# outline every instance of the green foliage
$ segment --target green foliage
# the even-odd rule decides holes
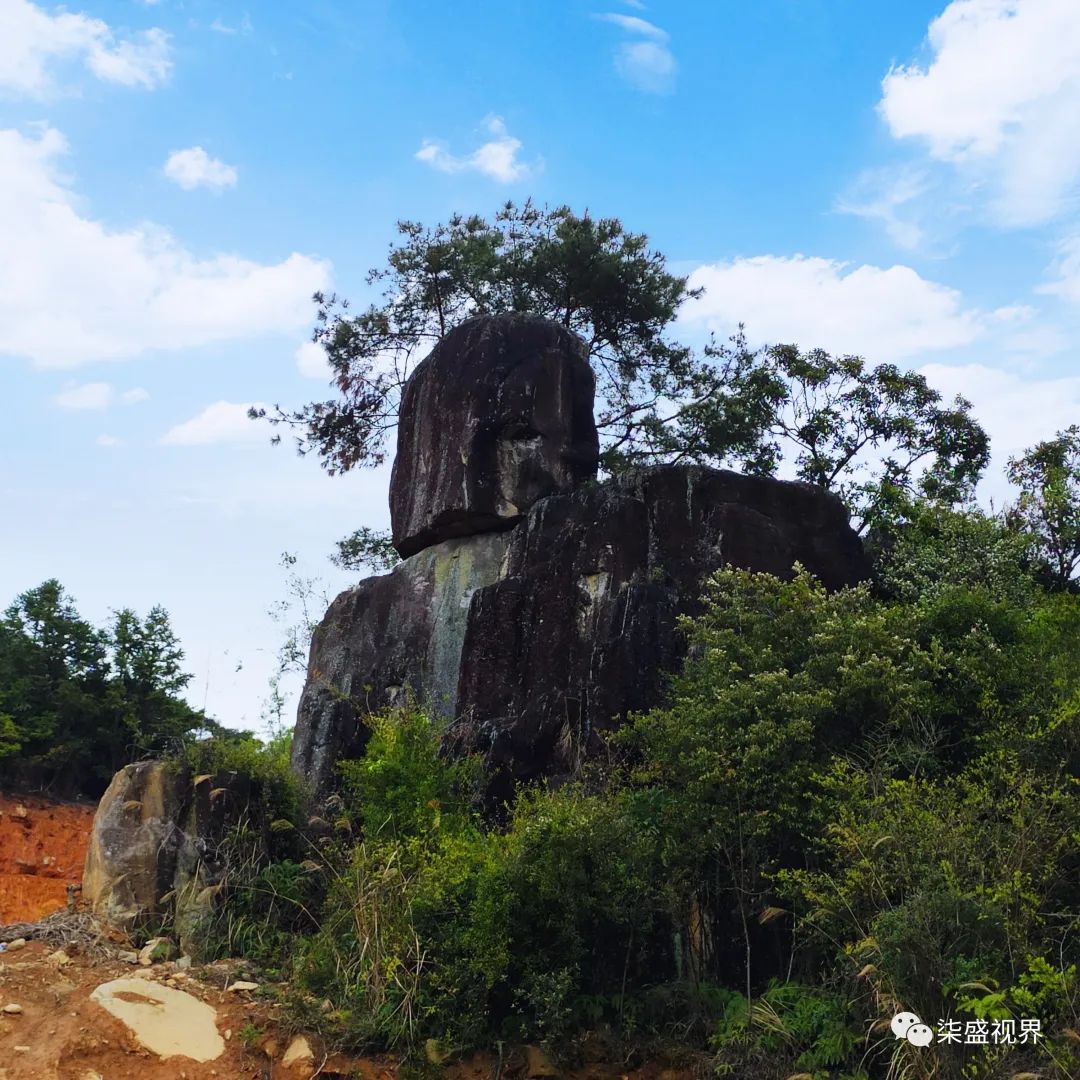
[[[399,243],[391,246],[385,266],[370,271],[368,281],[382,289],[381,300],[356,316],[337,298],[317,294],[319,327],[314,338],[326,348],[339,398],[312,403],[297,411],[276,410],[269,418],[297,429],[299,451],[314,450],[331,473],[383,461],[387,434],[394,427],[403,383],[424,353],[452,328],[471,315],[522,312],[554,318],[586,341],[597,377],[599,425],[611,455],[652,453],[667,421],[667,404],[701,400],[715,387],[707,365],[695,361],[690,351],[665,336],[689,292],[685,279],[668,273],[663,255],[649,248],[647,237],[627,231],[617,219],[577,215],[567,207],[541,208],[529,201],[519,206],[507,202],[491,219],[458,215],[431,228],[409,221],[398,222]]]
[[[1018,530],[1002,515],[987,514],[974,507],[960,511],[933,502],[897,498],[887,512],[880,516],[869,539],[874,554],[877,585],[885,595],[910,604],[955,586],[984,589],[994,596],[1018,605],[1033,603],[1036,598],[1035,550],[1032,535]]]
[[[249,733],[226,732],[208,739],[182,743],[170,759],[174,768],[182,768],[194,781],[206,777],[215,788],[232,787],[246,798],[248,813],[233,823],[214,856],[223,869],[221,881],[214,888],[218,902],[201,915],[197,937],[199,959],[240,956],[276,973],[289,958],[296,934],[313,932],[315,925],[314,913],[325,892],[325,885],[308,859],[309,847],[301,832],[303,791],[290,763],[291,731],[262,742]]]
[[[1014,523],[1033,537],[1037,552],[1043,563],[1048,580],[1057,589],[1071,586],[1080,558],[1080,426],[1073,425],[1052,439],[1040,443],[1017,458],[1010,459],[1008,467],[1009,480],[1020,489],[1020,495],[1010,514]]]
[[[854,1058],[863,1042],[857,1009],[834,990],[774,980],[755,1001],[750,1001],[742,994],[732,993],[727,999],[710,1043],[717,1052],[716,1076],[728,1076],[753,1060],[756,1076],[793,1074],[841,1076],[849,1080],[864,1080],[866,1074],[859,1069],[835,1071]]]
[[[870,367],[860,356],[832,356],[818,348],[804,352],[794,345],[779,345],[757,351],[742,363],[723,372],[728,401],[723,414],[715,414],[709,401],[703,402],[686,419],[711,426],[725,423],[732,412],[758,417],[761,428],[743,465],[749,471],[772,474],[783,457],[790,456],[797,478],[839,494],[865,526],[873,523],[899,494],[927,496],[949,506],[970,496],[989,459],[989,440],[972,416],[970,403],[961,397],[946,405],[921,375],[886,364]],[[706,354],[729,361],[730,351],[712,345]]]
[[[186,766],[193,775],[239,775],[257,791],[257,801],[272,821],[281,819],[295,822],[299,820],[302,793],[300,783],[290,764],[293,731],[288,730],[263,741],[248,732],[221,731],[209,738],[185,741],[176,747],[170,758],[175,764]]]
[[[316,934],[301,944],[296,957],[296,982],[318,998],[329,997],[339,1008],[321,1023],[346,1041],[414,1045],[429,1037],[451,1045],[476,1043],[493,1029],[518,1038],[557,1039],[586,1018],[628,1021],[637,1006],[626,997],[630,977],[638,984],[655,940],[656,884],[644,879],[653,873],[652,836],[631,799],[601,800],[576,787],[524,794],[505,829],[487,828],[475,802],[475,763],[449,762],[438,755],[440,728],[421,713],[408,711],[376,719],[364,758],[345,766],[346,812],[340,832],[350,834],[356,820],[360,839],[350,846],[323,845],[330,885]]]
[[[197,731],[215,727],[180,697],[190,678],[182,669],[183,654],[165,611],[156,606],[142,619],[128,608],[115,612],[106,628],[96,628],[79,616],[74,603],[57,581],[51,580],[18,596],[0,618],[0,756],[6,761],[6,776],[18,784],[44,786],[65,794],[99,794],[118,767],[146,753],[157,753]]]
[[[393,545],[389,532],[362,527],[336,543],[336,553],[330,556],[331,562],[339,568],[353,571],[366,570],[382,572],[392,569],[401,559]]]
[[[343,791],[294,838],[308,850],[261,869],[259,893],[279,906],[250,907],[237,890],[225,908],[280,930],[293,947],[286,964],[300,1015],[337,1042],[416,1050],[429,1038],[448,1049],[509,1039],[564,1046],[585,1029],[608,1029],[621,1038],[670,1038],[711,1045],[718,1076],[765,1078],[992,1078],[1027,1073],[1064,1080],[1078,1072],[1074,1033],[1080,1020],[1080,814],[1078,716],[1080,705],[1080,597],[1007,582],[1005,568],[1019,550],[999,523],[926,510],[896,541],[930,547],[926,566],[892,578],[904,599],[882,598],[866,586],[829,593],[805,571],[788,581],[729,569],[714,576],[700,615],[684,624],[690,651],[665,707],[631,719],[612,750],[618,764],[555,788],[524,789],[504,821],[486,816],[475,762],[444,757],[441,726],[413,708],[375,719],[364,757],[343,767]],[[904,1008],[928,1020],[1038,1017],[1047,1036],[1037,1047],[919,1048],[891,1040],[887,1021]],[[974,538],[947,567],[947,537]],[[270,941],[230,938],[254,957]],[[978,551],[997,552],[998,566],[980,568]]]

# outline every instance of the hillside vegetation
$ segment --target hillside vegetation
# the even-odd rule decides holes
[[[1077,711],[1080,706],[1080,599],[1069,589],[1048,589],[1031,536],[978,512],[910,505],[877,540],[877,582],[829,594],[805,572],[788,581],[729,569],[714,575],[703,615],[685,623],[691,657],[672,683],[668,707],[638,717],[610,740],[610,756],[561,789],[529,788],[505,812],[484,802],[478,762],[441,757],[439,726],[415,708],[375,719],[364,758],[342,765],[343,791],[313,817],[280,811],[270,858],[242,830],[231,837],[234,870],[203,936],[207,956],[242,954],[289,981],[294,1015],[340,1044],[442,1053],[507,1040],[537,1041],[572,1060],[587,1032],[619,1045],[663,1044],[702,1054],[718,1075],[745,1078],[1074,1076],[1078,1067],[1080,870]],[[898,1011],[913,1011],[930,1023],[1039,1019],[1043,1036],[1037,1044],[917,1047],[893,1037],[887,1022]],[[285,769],[278,750],[261,767]]]

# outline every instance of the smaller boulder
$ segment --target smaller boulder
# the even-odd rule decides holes
[[[172,959],[176,954],[175,945],[167,938],[158,937],[152,939],[139,951],[138,962],[141,966],[146,967]]]
[[[314,1061],[314,1054],[307,1038],[301,1035],[297,1035],[292,1039],[287,1048],[282,1059],[282,1065],[286,1070],[307,1069]]]

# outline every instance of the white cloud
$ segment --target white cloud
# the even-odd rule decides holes
[[[600,20],[616,26],[633,39],[621,43],[615,52],[615,68],[623,79],[643,92],[658,94],[670,93],[674,89],[677,63],[669,45],[670,36],[662,28],[640,17],[616,13],[605,13],[594,16]]]
[[[658,94],[670,93],[674,88],[674,81],[677,65],[674,57],[667,45],[654,41],[622,43],[616,56],[616,68],[623,78],[644,92]]]
[[[297,367],[301,375],[310,378],[315,378],[327,381],[331,378],[333,373],[327,358],[325,350],[315,342],[308,341],[300,345],[294,353]]]
[[[54,69],[63,62],[80,62],[97,78],[125,86],[152,89],[164,82],[172,67],[168,34],[157,27],[125,38],[118,37],[106,22],[81,14],[72,14],[59,7],[54,15],[27,0],[0,0],[0,18],[4,27],[0,39],[0,89],[30,97],[47,97],[58,90]]]
[[[122,440],[109,434],[102,434],[97,437],[96,444],[102,447],[111,448],[123,445]]]
[[[41,367],[71,368],[87,362],[135,356],[152,349],[174,350],[269,333],[294,333],[311,322],[310,294],[329,285],[329,264],[298,253],[270,266],[229,254],[196,257],[165,230],[145,223],[118,231],[84,215],[81,204],[56,168],[68,148],[61,133],[44,127],[34,137],[12,130],[0,130],[0,227],[6,258],[0,260],[0,354],[23,355]]]
[[[1032,378],[1029,372],[1020,373],[976,363],[956,366],[932,363],[920,367],[928,382],[949,398],[958,393],[972,401],[974,414],[990,435],[996,461],[1003,464],[1005,459],[1075,423],[1080,412],[1080,376],[1044,379]]]
[[[1038,288],[1041,293],[1058,296],[1073,303],[1080,304],[1080,235],[1073,235],[1060,242],[1054,266],[1055,280]]]
[[[451,173],[475,171],[499,182],[508,183],[523,179],[530,174],[531,168],[517,158],[523,144],[520,140],[510,135],[502,118],[490,115],[484,122],[484,128],[493,137],[471,154],[464,157],[457,156],[449,152],[443,143],[433,140],[425,140],[415,155],[416,159],[442,172]]]
[[[263,408],[262,403],[232,403],[225,401],[219,401],[208,406],[193,418],[173,427],[160,440],[162,444],[191,446],[230,443],[246,443],[267,441],[267,430],[265,424],[249,419],[248,408]]]
[[[236,185],[238,178],[237,170],[218,159],[211,157],[200,145],[185,149],[174,151],[168,157],[163,169],[164,175],[185,190],[192,190],[198,187],[205,187],[218,190]]]
[[[891,239],[899,246],[906,249],[918,248],[923,239],[923,230],[917,222],[901,213],[902,208],[909,206],[928,191],[928,181],[924,171],[909,168],[875,169],[865,171],[847,193],[836,201],[836,211],[882,223]]]
[[[669,41],[669,35],[661,28],[643,18],[616,13],[606,13],[595,16],[600,20],[613,24],[630,33],[665,42]]]
[[[914,64],[894,68],[884,77],[880,110],[894,137],[923,139],[932,158],[955,165],[974,186],[989,182],[989,197],[994,215],[1007,225],[1035,224],[1052,218],[1063,208],[1080,174],[1080,13],[1075,0],[953,0],[929,26],[928,41],[932,57],[926,65]]]
[[[53,400],[58,407],[71,410],[103,410],[118,402],[123,405],[134,405],[149,399],[149,393],[143,387],[136,387],[118,394],[113,386],[106,382],[95,382],[80,384],[69,382]]]
[[[209,29],[213,32],[228,36],[233,36],[239,34],[246,35],[252,33],[253,27],[249,16],[246,13],[238,26],[232,26],[225,23],[219,18],[215,18],[210,24]]]
[[[71,410],[105,410],[111,403],[114,396],[114,389],[110,384],[103,382],[94,382],[78,385],[69,383],[54,399],[54,403],[61,408]]]
[[[999,328],[1028,319],[1030,309],[1014,308],[988,314],[965,306],[959,291],[923,278],[912,268],[901,265],[884,268],[871,265],[856,266],[824,258],[766,255],[701,266],[690,274],[689,285],[706,289],[703,298],[687,303],[682,320],[725,335],[743,321],[753,342],[796,343],[805,348],[821,347],[833,352],[863,355],[872,362],[894,361],[931,351],[971,345],[992,327]]]

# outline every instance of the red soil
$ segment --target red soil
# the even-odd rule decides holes
[[[0,925],[36,920],[66,905],[68,884],[80,884],[91,825],[95,806],[86,804],[53,802],[39,798],[0,795]]]

